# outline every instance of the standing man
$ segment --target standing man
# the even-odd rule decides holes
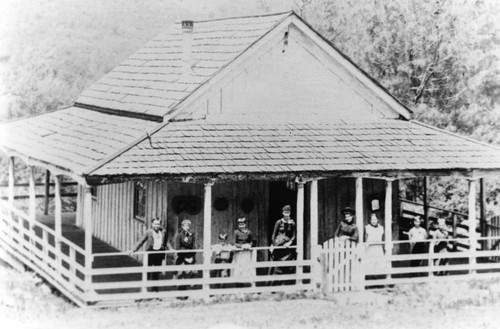
[[[151,252],[145,255],[147,258],[148,266],[161,266],[163,260],[165,256],[164,250],[169,249],[166,239],[166,232],[161,226],[161,222],[160,218],[152,218],[152,228],[147,230],[146,232],[136,244],[132,251],[129,253],[133,253],[137,251],[145,244],[146,251]],[[158,280],[160,272],[148,272],[148,280]],[[158,287],[153,287],[152,290],[154,291],[158,291]]]
[[[340,212],[343,216],[343,220],[337,228],[335,232],[334,236],[340,238],[341,241],[349,240],[358,243],[359,241],[359,232],[357,227],[354,221],[355,212],[351,207],[346,207]]]

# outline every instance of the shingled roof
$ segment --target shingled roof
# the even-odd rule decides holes
[[[183,36],[180,22],[149,42],[145,46],[83,92],[76,100],[76,105],[146,115],[161,118],[170,112],[172,108],[216,74],[219,70],[227,65],[280,22],[294,13],[289,12],[277,14],[251,17],[244,17],[205,21],[196,21],[192,34],[192,65],[187,75],[183,73]]]
[[[89,174],[93,176],[122,175],[195,175],[263,173],[336,172],[377,171],[498,169],[500,165],[500,148],[487,145],[418,123],[400,120],[381,120],[373,122],[350,123],[336,122],[326,118],[311,118],[302,122],[275,122],[271,120],[264,122],[250,122],[246,119],[228,121],[226,117],[217,119],[168,123],[156,133]]]
[[[41,161],[73,172],[77,174],[81,174],[88,170],[99,161],[130,144],[148,130],[157,125],[156,122],[112,115],[75,107],[64,109],[25,119],[14,121],[0,126],[1,147],[10,151],[15,151],[18,155]]]
[[[260,40],[264,40],[269,32],[295,14],[290,12],[282,14],[196,22],[192,34],[192,61],[187,74],[183,67],[183,50],[180,23],[152,41],[81,94],[74,107],[0,125],[0,147],[8,153],[55,166],[97,182],[122,178],[155,176],[172,177],[197,175],[202,176],[287,174],[314,173],[320,175],[360,172],[399,172],[423,170],[500,170],[500,149],[414,122],[392,119],[372,119],[376,121],[350,123],[331,117],[299,117],[263,118],[246,115],[231,117],[227,114],[213,117],[209,116],[204,120],[176,121],[172,111],[188,97],[194,95],[214,77]],[[345,58],[351,70],[366,75]],[[301,113],[311,113],[307,108]],[[266,113],[274,113],[271,107]]]

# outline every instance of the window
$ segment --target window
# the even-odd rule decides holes
[[[145,221],[146,207],[146,184],[143,182],[138,181],[134,183],[134,217],[139,220],[144,221]]]

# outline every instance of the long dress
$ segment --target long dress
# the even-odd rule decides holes
[[[447,253],[448,242],[446,241],[440,241],[434,243],[434,247],[433,248],[434,254],[438,254]],[[449,234],[446,230],[442,230],[438,229],[430,234],[435,239],[447,239],[449,238]],[[440,256],[436,255],[434,259],[434,265],[438,266],[445,265],[448,263],[448,259],[446,258],[442,255]],[[447,271],[437,271],[439,272],[434,272],[435,275],[445,275]]]
[[[250,230],[240,231],[242,230],[236,230],[234,234],[235,236],[235,246],[237,247],[234,251],[234,255],[233,262],[237,265],[234,271],[234,278],[243,278],[249,280],[254,276],[253,274],[254,272],[252,268],[252,251],[243,249],[240,247],[244,244],[252,244],[252,234]]]
[[[366,236],[366,240],[367,246],[365,252],[365,269],[368,275],[369,274],[375,271],[379,271],[384,269],[385,265],[383,241],[384,228],[380,225],[375,226],[371,225],[366,225],[365,228]]]

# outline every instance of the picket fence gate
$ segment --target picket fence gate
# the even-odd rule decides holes
[[[323,243],[322,252],[324,256],[326,282],[323,283],[326,284],[325,290],[332,292],[353,291],[363,289],[363,280],[364,276],[362,269],[359,248],[358,244],[352,241],[336,239],[331,238]]]

